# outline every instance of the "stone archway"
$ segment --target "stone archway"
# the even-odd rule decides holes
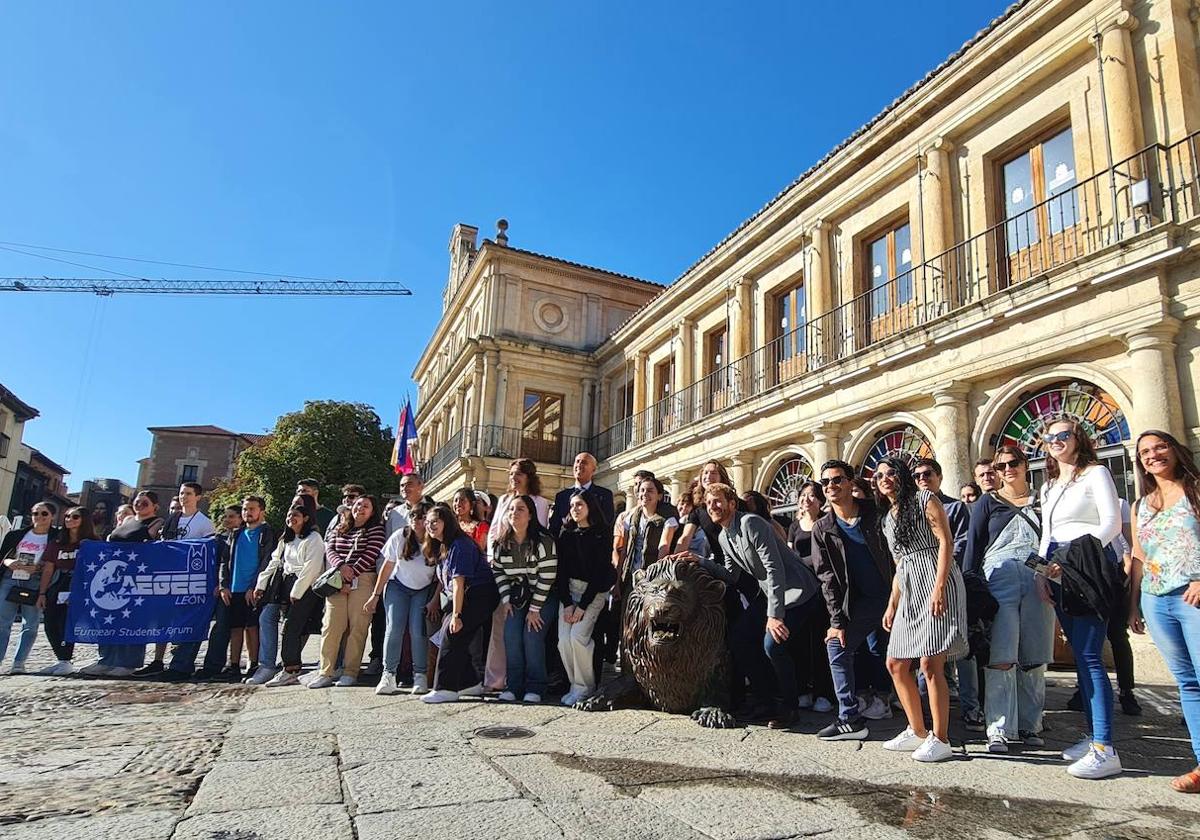
[[[931,440],[923,431],[910,424],[898,424],[884,429],[876,433],[873,441],[862,457],[859,472],[862,477],[868,478],[872,476],[879,461],[887,457],[900,457],[910,464],[921,458],[934,458],[934,452]]]
[[[807,480],[813,479],[814,471],[813,465],[802,453],[794,452],[784,456],[771,475],[771,479],[763,491],[771,507],[772,515],[792,518],[795,514],[800,487]]]

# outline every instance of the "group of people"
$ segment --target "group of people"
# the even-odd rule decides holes
[[[199,509],[201,487],[181,486],[177,511],[162,519],[154,493],[143,491],[107,538],[112,542],[220,537],[219,596],[203,663],[196,667],[200,644],[159,646],[149,665],[142,646],[101,646],[98,661],[81,669],[84,674],[177,680],[234,679],[273,687],[300,683],[301,653],[309,636],[320,634],[320,662],[308,688],[357,685],[369,636],[378,695],[408,690],[433,704],[496,692],[500,701],[538,703],[553,693],[572,706],[594,693],[604,660],[618,661],[621,608],[640,570],[665,557],[700,563],[726,583],[725,615],[732,709],[775,728],[790,728],[803,708],[835,715],[817,736],[824,740],[865,740],[872,721],[903,711],[906,727],[882,746],[930,763],[952,757],[948,731],[952,692],[968,728],[986,732],[988,752],[1005,754],[1015,745],[1041,747],[1046,668],[1054,659],[1056,616],[1073,653],[1086,734],[1063,754],[1071,776],[1094,780],[1122,772],[1113,733],[1114,694],[1102,659],[1104,641],[1148,629],[1176,679],[1198,766],[1171,783],[1180,792],[1200,793],[1200,473],[1190,452],[1166,431],[1146,431],[1136,442],[1137,498],[1124,533],[1121,500],[1082,423],[1065,416],[1044,426],[1045,481],[1035,492],[1025,451],[1006,445],[981,462],[957,499],[941,492],[942,469],[933,458],[884,457],[866,481],[846,461],[830,460],[800,489],[795,519],[785,531],[759,492],[738,492],[724,464],[711,460],[674,504],[652,472],[638,471],[619,515],[611,492],[592,482],[597,460],[585,452],[574,458],[574,485],[546,499],[533,461],[514,459],[501,497],[464,487],[447,504],[426,497],[418,474],[403,476],[400,497],[384,505],[357,485],[345,485],[337,513],[319,504],[317,481],[300,481],[279,535],[265,522],[266,502],[255,495],[224,511],[219,531]],[[70,674],[73,647],[63,639],[75,551],[93,533],[87,510],[69,509],[61,529],[52,528],[53,507],[34,505],[31,527],[10,533],[0,547],[0,659],[17,616],[24,622],[11,671],[21,674],[41,617],[58,661],[48,673]],[[1137,714],[1130,665],[1118,670],[1123,711]]]

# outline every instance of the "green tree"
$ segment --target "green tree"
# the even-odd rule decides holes
[[[298,479],[314,477],[320,484],[321,502],[332,509],[338,504],[341,486],[346,483],[362,484],[375,497],[398,493],[398,481],[389,462],[394,441],[391,428],[382,426],[380,417],[369,405],[334,401],[308,401],[302,410],[280,416],[265,442],[242,451],[239,457],[234,478],[215,489],[211,498],[212,509],[219,513],[225,505],[238,503],[246,494],[262,495],[268,502],[268,520],[281,527],[286,506],[292,498]]]

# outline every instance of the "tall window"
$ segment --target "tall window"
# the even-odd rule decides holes
[[[728,329],[723,326],[705,335],[704,353],[705,375],[711,374],[719,370],[728,363]]]
[[[622,419],[632,416],[634,412],[634,383],[633,379],[629,379],[625,384],[623,388],[621,408],[622,412]]]
[[[655,365],[653,378],[654,390],[652,402],[657,402],[669,397],[673,390],[674,368],[674,361],[672,357]]]
[[[805,353],[805,339],[804,328],[806,324],[805,291],[803,284],[799,283],[788,289],[775,295],[773,302],[774,313],[773,320],[776,332],[774,338],[779,340],[780,348],[778,354],[779,361],[792,358]]]
[[[527,390],[524,394],[522,429],[522,456],[537,461],[557,463],[561,445],[563,396],[559,395]]]
[[[198,482],[198,477],[199,469],[198,465],[185,464],[182,468],[180,478],[180,484],[187,482]]]
[[[1071,259],[1076,255],[1075,238],[1069,234],[1078,220],[1077,182],[1071,129],[1067,128],[1031,146],[1001,166],[1001,177],[1004,200],[1005,236],[1011,279],[1018,280],[1036,275],[1050,266]]]
[[[878,318],[913,299],[911,235],[911,225],[906,222],[867,244],[868,281],[870,294],[870,309],[873,318]]]

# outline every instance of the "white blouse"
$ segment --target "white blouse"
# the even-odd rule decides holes
[[[1042,486],[1040,492],[1042,515],[1042,535],[1038,553],[1045,558],[1051,542],[1064,543],[1089,534],[1096,537],[1106,547],[1120,532],[1122,523],[1120,502],[1110,472],[1103,465],[1091,465],[1075,480],[1066,484],[1060,479]]]

